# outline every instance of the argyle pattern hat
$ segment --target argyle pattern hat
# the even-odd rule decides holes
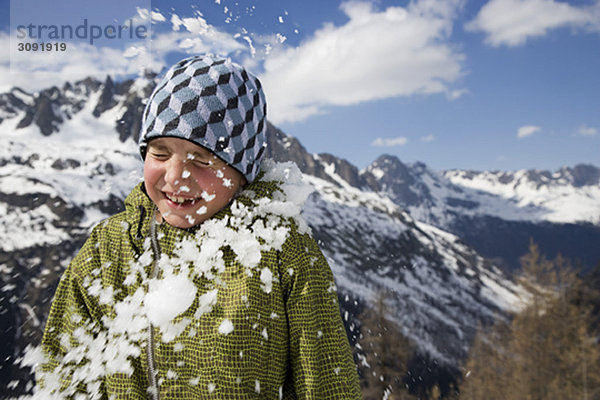
[[[252,182],[258,173],[261,159],[266,149],[266,102],[260,81],[240,66],[226,59],[212,56],[195,56],[182,60],[170,68],[154,90],[144,110],[138,148],[145,159],[148,142],[156,137],[176,137],[186,139],[209,150],[231,166],[243,174],[248,182]]]

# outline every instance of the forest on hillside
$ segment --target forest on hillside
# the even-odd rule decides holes
[[[536,400],[571,399],[600,400],[600,261],[592,272],[581,276],[571,262],[559,255],[553,260],[546,259],[536,244],[531,242],[528,254],[522,257],[522,268],[514,278],[528,291],[528,297],[519,312],[509,315],[500,315],[491,325],[479,326],[467,357],[460,366],[438,366],[418,351],[416,346],[405,337],[397,324],[390,320],[385,292],[380,292],[372,306],[361,313],[360,337],[355,348],[361,379],[364,400],[435,400],[439,399],[466,400]]]

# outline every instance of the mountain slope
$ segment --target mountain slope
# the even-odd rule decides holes
[[[501,272],[483,259],[456,237],[427,224],[417,222],[387,199],[356,190],[342,189],[318,178],[307,177],[318,190],[307,205],[305,215],[331,264],[342,294],[348,294],[363,301],[372,302],[378,291],[387,290],[390,294],[390,317],[400,325],[405,335],[411,338],[420,348],[441,362],[454,363],[466,355],[470,339],[478,323],[491,321],[499,312],[516,309],[519,304],[519,289],[504,277]]]

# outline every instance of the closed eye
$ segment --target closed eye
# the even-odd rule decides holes
[[[193,163],[198,166],[205,167],[212,166],[213,164],[213,162],[209,160],[206,160],[194,159]]]
[[[159,159],[165,159],[169,157],[169,155],[168,153],[158,152],[152,152],[152,151],[148,153],[153,157]]]
[[[195,166],[202,167],[206,167],[211,166],[214,164],[212,160],[208,159],[197,153],[192,154],[188,152],[187,156],[187,160],[188,162],[192,162]]]

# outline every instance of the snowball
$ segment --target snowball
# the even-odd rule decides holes
[[[268,294],[272,291],[273,278],[273,274],[269,268],[265,267],[266,268],[263,268],[261,272],[260,279],[262,283],[261,287],[264,292]]]
[[[199,297],[199,304],[197,309],[194,315],[194,318],[198,319],[204,314],[212,311],[213,306],[217,303],[218,290],[214,289],[204,294]]]
[[[164,326],[160,327],[162,335],[162,341],[166,343],[173,341],[176,337],[180,336],[191,322],[190,318],[183,318],[180,322],[176,323],[168,323]]]
[[[231,234],[237,236],[236,240],[227,240],[229,245],[236,255],[237,260],[243,265],[250,267],[256,267],[259,263],[261,259],[261,246],[256,236],[251,233],[248,229],[244,229],[236,233],[233,230],[229,230]]]
[[[114,289],[112,286],[108,286],[110,287],[105,288],[100,291],[100,295],[98,298],[98,303],[101,304],[112,304],[114,300]]]
[[[153,261],[153,254],[151,250],[147,250],[137,259],[138,263],[142,266],[146,266],[150,265]]]
[[[231,333],[234,329],[233,323],[228,319],[224,319],[220,325],[218,329],[218,332],[223,335],[227,335]]]
[[[144,291],[141,287],[137,289],[135,293],[125,298],[115,305],[115,315],[114,320],[107,324],[110,330],[116,334],[126,333],[133,339],[137,338],[141,339],[144,331],[148,324],[148,321],[143,312],[142,304],[145,295]]]
[[[162,279],[158,279],[150,281],[149,290],[144,299],[144,306],[147,317],[153,325],[163,328],[177,316],[187,310],[193,302],[196,296],[197,289],[193,282],[186,276],[180,275],[171,275]]]

